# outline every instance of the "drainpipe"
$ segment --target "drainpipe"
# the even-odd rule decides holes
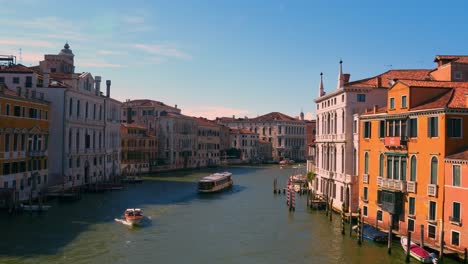
[[[444,244],[444,220],[445,214],[444,216],[445,200],[445,190],[443,190],[442,201],[442,210],[441,227],[440,240],[440,244],[439,259],[442,260],[443,256]],[[445,183],[445,179],[444,177],[444,181]],[[445,168],[445,163],[444,166]],[[443,184],[442,186],[444,186]]]

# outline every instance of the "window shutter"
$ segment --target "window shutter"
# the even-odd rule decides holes
[[[428,120],[428,127],[427,131],[428,133],[428,137],[431,137],[432,136],[431,132],[432,122],[432,117],[429,117]]]
[[[433,125],[434,129],[434,135],[432,136],[437,137],[438,137],[438,117],[434,117]]]

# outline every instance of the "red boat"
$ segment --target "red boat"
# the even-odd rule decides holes
[[[437,263],[437,259],[431,252],[431,254],[416,244],[412,242],[411,241],[410,248],[410,255],[415,258],[419,261],[423,263]],[[407,237],[403,236],[401,238],[401,244],[406,253],[407,251]]]
[[[141,209],[137,208],[132,208],[134,209],[126,209],[125,214],[124,212],[125,219],[127,222],[133,225],[136,225],[140,223],[142,218],[143,218],[143,213]]]

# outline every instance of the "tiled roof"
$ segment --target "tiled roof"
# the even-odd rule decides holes
[[[209,120],[205,118],[196,118],[196,121],[197,125],[202,126],[210,126],[215,127],[219,126],[218,124],[213,121]]]
[[[450,155],[446,156],[445,160],[446,159],[461,160],[467,160],[468,162],[468,148],[464,148],[464,149],[458,151]]]
[[[259,121],[261,122],[264,121],[301,121],[297,119],[279,112],[272,112],[268,114],[267,114],[254,118],[250,119],[257,122]]]
[[[435,109],[444,108],[448,106],[453,95],[453,89],[447,89],[447,91],[440,95],[430,99],[418,105],[411,108],[411,110],[416,110]]]
[[[418,87],[443,88],[447,88],[464,87],[468,87],[468,82],[460,82],[442,81],[422,80],[399,79],[398,81],[403,83],[408,86],[413,87]]]
[[[376,76],[369,78],[355,81],[345,84],[345,88],[348,87],[368,87],[370,88],[377,87],[378,83],[378,78],[380,78],[381,87],[387,88],[391,88],[390,82],[395,79],[404,79],[423,80],[430,79],[429,72],[432,70],[428,69],[406,69],[402,70],[390,70],[386,72]]]
[[[127,108],[128,104],[135,104],[139,106],[149,106],[147,107],[156,106],[163,106],[171,109],[175,109],[180,110],[180,109],[167,105],[159,101],[152,100],[148,99],[137,99],[133,100],[127,101],[123,103],[123,106]]]
[[[17,65],[7,66],[0,66],[0,73],[19,73],[30,74],[34,73],[34,71],[27,67],[21,64],[15,64]]]
[[[466,64],[468,63],[468,56],[462,55],[436,55],[434,59],[434,62],[436,62],[440,60],[450,60],[450,62],[454,62]]]

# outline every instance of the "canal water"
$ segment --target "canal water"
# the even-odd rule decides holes
[[[232,172],[235,185],[232,190],[217,194],[201,195],[196,192],[197,180],[215,171],[211,170],[191,172],[167,173],[145,178],[144,184],[130,185],[125,190],[96,194],[87,194],[78,202],[69,203],[54,201],[48,202],[53,206],[46,214],[24,214],[11,216],[4,213],[0,214],[0,263],[190,263],[404,263],[405,255],[399,243],[395,243],[390,257],[385,246],[366,242],[360,247],[354,237],[350,237],[347,225],[345,237],[341,233],[339,215],[335,214],[331,223],[323,212],[307,210],[305,196],[296,196],[296,212],[288,212],[284,195],[272,195],[273,178],[277,177],[280,185],[285,185],[288,174],[293,173],[292,169],[280,169],[276,166],[259,166],[255,167],[234,167],[222,169]],[[130,228],[114,220],[130,207],[140,207],[150,219],[142,228]]]

